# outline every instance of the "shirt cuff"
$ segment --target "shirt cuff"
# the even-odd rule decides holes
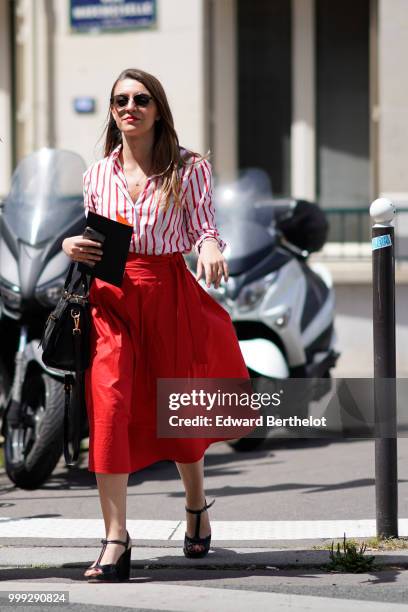
[[[197,255],[201,254],[200,253],[201,247],[204,241],[207,239],[215,240],[221,253],[224,251],[227,245],[226,244],[221,238],[211,235],[205,235],[204,233],[204,235],[200,237],[197,241],[194,246],[194,250]]]

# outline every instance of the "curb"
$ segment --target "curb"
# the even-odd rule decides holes
[[[305,550],[237,548],[222,548],[215,546],[210,552],[208,556],[202,559],[186,559],[180,549],[158,548],[134,546],[132,550],[133,557],[132,568],[147,569],[236,569],[246,570],[261,569],[266,570],[304,568],[320,568],[330,562],[330,553],[326,550]],[[0,549],[0,568],[33,568],[37,567],[60,568],[80,568],[87,567],[99,554],[101,548],[53,547],[18,548],[5,546]],[[408,568],[408,550],[406,551],[367,551],[364,556],[374,556],[376,565],[388,567],[392,566]]]

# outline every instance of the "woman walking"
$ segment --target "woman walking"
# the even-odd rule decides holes
[[[165,93],[159,81],[149,73],[129,68],[120,74],[111,91],[104,158],[90,166],[84,175],[84,209],[132,225],[133,231],[123,282],[120,288],[95,278],[90,291],[92,321],[91,336],[91,361],[85,377],[86,402],[90,427],[89,452],[89,470],[95,472],[106,533],[100,557],[84,574],[91,581],[121,580],[129,577],[131,544],[126,527],[126,499],[128,474],[161,460],[175,460],[185,490],[187,527],[183,551],[187,557],[201,557],[209,552],[211,533],[207,505],[204,492],[203,465],[205,449],[218,439],[157,438],[156,433],[156,382],[158,378],[249,378],[229,314],[197,283],[202,277],[209,286],[218,287],[222,278],[228,281],[228,267],[222,253],[226,246],[216,228],[212,198],[211,167],[207,160],[180,147]],[[64,239],[63,250],[73,260],[93,265],[102,255],[101,244],[76,236]],[[189,271],[182,256],[195,248],[198,258],[196,278]]]

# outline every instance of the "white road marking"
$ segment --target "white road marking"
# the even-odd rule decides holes
[[[342,538],[345,532],[346,537],[374,537],[376,533],[376,523],[374,519],[363,519],[359,520],[281,521],[211,521],[212,541],[222,540],[226,541],[263,540],[292,540],[330,538]],[[105,537],[103,521],[99,519],[32,518],[16,518],[0,517],[0,538],[25,538],[92,539]],[[133,540],[163,540],[178,541],[183,540],[186,527],[185,521],[169,520],[128,520],[128,528]],[[399,519],[399,536],[408,536],[408,519]]]

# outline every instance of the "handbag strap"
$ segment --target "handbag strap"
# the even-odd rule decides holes
[[[84,399],[84,372],[80,369],[81,359],[81,330],[78,332],[73,331],[74,356],[75,364],[75,380],[72,374],[65,374],[64,387],[65,393],[64,416],[64,434],[63,447],[65,462],[67,466],[71,467],[77,464],[79,457],[81,437],[82,415],[86,413],[86,407]],[[92,284],[92,277],[89,282],[89,286]],[[72,446],[72,454],[70,450],[70,442]]]
[[[72,394],[72,389],[74,385],[74,377],[70,374],[66,374],[64,378],[64,385],[65,397],[64,410],[63,443],[63,449],[65,462],[67,466],[75,466],[78,460],[79,454],[79,447],[73,439],[73,452],[70,451],[70,417],[72,404],[71,400]]]
[[[87,295],[89,291],[90,283],[88,276],[85,272],[81,272],[81,274],[79,278],[75,281],[72,287],[71,292],[75,292],[82,283],[83,291],[83,296]]]
[[[75,381],[72,374],[66,374],[64,384],[65,395],[64,416],[64,455],[66,466],[75,466],[78,461],[80,448],[81,436],[81,418],[82,412],[87,409],[83,404],[83,387],[84,383],[83,372],[79,369],[81,345],[80,334],[73,333],[75,361]],[[72,445],[72,454],[70,451],[70,441]]]
[[[82,271],[79,277],[75,281],[73,285],[69,290],[70,285],[72,281],[74,270],[78,271],[78,262],[72,262],[69,267],[67,275],[64,284],[64,290],[67,291],[72,292],[76,291],[81,284],[84,291],[83,295],[85,296],[89,291],[91,283],[93,279],[92,275]]]
[[[65,462],[68,467],[72,467],[77,464],[79,457],[81,437],[82,414],[87,412],[83,394],[84,388],[84,373],[80,370],[81,356],[81,333],[73,333],[75,368],[75,380],[72,374],[65,374],[64,381],[65,398],[64,409],[64,426],[63,449]],[[84,296],[88,294],[94,278],[93,276],[82,272],[80,277],[74,284],[72,291],[76,289],[81,281],[85,291]],[[70,267],[65,285],[66,290],[71,280],[75,265],[75,261]],[[70,442],[72,446],[72,453],[70,449]]]
[[[65,281],[64,285],[64,289],[66,289],[67,290],[71,282],[74,269],[76,265],[76,262],[72,262],[69,267],[69,268]]]

